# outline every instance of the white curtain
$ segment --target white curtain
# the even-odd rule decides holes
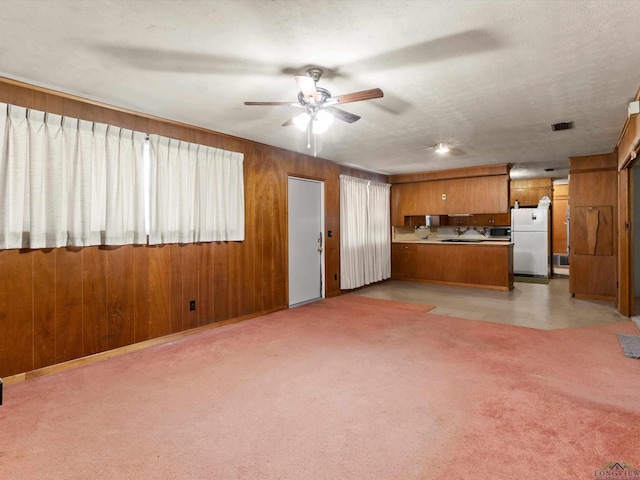
[[[345,175],[340,175],[340,239],[341,289],[352,289],[391,277],[390,232],[390,185],[357,178]]]
[[[143,195],[143,179],[142,156],[145,135],[143,133],[0,103],[0,249],[19,248],[50,248],[64,246],[83,246],[100,244],[119,245],[145,242]]]
[[[156,135],[150,135],[151,170],[150,189],[150,225],[149,244],[206,242],[213,241],[244,241],[244,199],[243,154],[171,139]]]
[[[367,230],[368,234],[367,248],[368,256],[368,268],[365,269],[365,284],[371,283],[383,280],[391,277],[391,244],[390,237],[391,233],[390,214],[390,185],[377,182],[370,182],[368,192],[368,207],[367,212],[368,226]]]

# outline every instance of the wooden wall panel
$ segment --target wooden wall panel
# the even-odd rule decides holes
[[[108,327],[108,349],[120,347],[131,344],[135,342],[135,278],[134,247],[129,245],[104,250],[109,253],[106,257],[106,292]]]
[[[214,299],[214,322],[218,322],[233,318],[231,315],[231,309],[229,299],[229,290],[234,287],[230,284],[229,263],[229,246],[228,242],[215,242],[214,269],[215,274],[213,279]]]
[[[107,251],[96,246],[83,248],[81,255],[83,262],[82,290],[82,322],[83,352],[85,356],[108,350],[109,346],[109,329],[107,309],[107,275],[106,271]]]
[[[570,158],[571,171],[569,177],[569,186],[571,217],[570,222],[570,292],[576,296],[615,300],[617,292],[617,257],[618,233],[617,229],[618,177],[616,166],[616,155],[610,154]],[[587,226],[587,214],[589,210],[601,212],[607,211],[606,226],[606,236],[602,237],[603,232],[599,232],[595,225]],[[597,250],[598,243],[607,246],[606,250]],[[594,222],[596,218],[592,212],[589,221]],[[596,245],[596,251],[588,245]],[[592,239],[587,238],[591,234]]]
[[[326,295],[339,295],[339,174],[387,182],[388,176],[346,167],[317,158],[142,114],[0,78],[0,101],[87,120],[100,122],[243,153],[245,178],[245,242],[219,242],[190,245],[99,247],[0,252],[0,267],[6,277],[0,287],[7,291],[0,304],[0,340],[13,339],[0,343],[0,376],[8,376],[109,349],[158,337],[198,326],[285,308],[287,303],[287,176],[294,175],[321,180],[325,186],[325,230],[332,230],[332,238],[326,237],[325,266],[327,274]],[[189,312],[189,299],[196,301],[196,312]]]
[[[552,209],[552,252],[554,253],[566,255],[568,251],[567,236],[567,224],[568,196],[568,184],[559,184],[554,186],[553,190]]]
[[[198,314],[201,303],[199,288],[199,244],[189,244],[181,247],[182,253],[183,270],[182,275],[182,296],[181,309],[183,313],[183,319],[182,330],[199,327],[199,314]],[[196,303],[196,310],[190,310],[190,303],[194,299]]]
[[[55,360],[56,322],[55,324],[56,296],[55,282],[56,276],[56,259],[57,249],[45,249],[29,252],[33,259],[33,321],[34,343],[34,358],[32,368],[39,368],[54,364]],[[2,253],[0,253],[0,265],[1,263]]]
[[[325,293],[326,297],[337,296],[340,292],[340,257],[339,253],[340,241],[340,184],[339,180],[340,170],[340,166],[335,164],[327,163],[324,167],[325,189],[325,274],[326,278]]]
[[[154,246],[148,248],[149,293],[149,338],[155,338],[172,333],[171,284],[172,275],[171,264],[171,250],[168,245],[163,246]]]
[[[33,364],[33,350],[34,340],[32,328],[33,307],[31,301],[33,297],[33,275],[32,255],[15,250],[0,251],[0,294],[0,368],[5,371],[25,371],[31,369]]]
[[[57,250],[56,262],[56,364],[86,355],[83,349],[83,300],[82,296],[83,286],[83,253],[81,248],[62,248]]]
[[[624,169],[619,172],[618,185],[618,191],[619,195],[618,200],[618,273],[618,311],[625,316],[632,316],[635,310],[634,285],[634,264],[633,231],[640,231],[633,224],[632,218],[634,206],[633,203],[634,194],[633,175],[631,169]]]
[[[200,326],[212,323],[214,319],[214,298],[213,277],[215,273],[214,268],[214,243],[204,243],[198,245],[198,298],[197,309],[198,323]]]
[[[149,249],[145,246],[133,246],[134,266],[133,270],[134,282],[134,342],[140,342],[150,339],[150,327],[149,304],[150,303],[149,290],[150,279],[149,272]]]
[[[169,323],[170,333],[175,333],[183,330],[183,316],[184,312],[188,307],[183,302],[183,286],[182,282],[183,268],[183,249],[181,245],[177,244],[172,244],[161,247],[167,251],[169,266],[168,296],[169,298]]]
[[[473,167],[432,171],[406,174],[391,175],[388,181],[393,184],[433,181],[460,178],[480,177],[484,176],[503,175],[508,175],[510,171],[511,165],[507,164],[497,164],[495,165],[488,165]]]

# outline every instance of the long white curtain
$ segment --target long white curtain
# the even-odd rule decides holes
[[[345,175],[340,175],[340,223],[341,227],[340,238],[341,289],[352,289],[391,277],[390,232],[390,185],[357,178]]]
[[[101,244],[116,245],[142,243],[146,241],[144,225],[142,154],[145,134],[103,124],[90,122],[0,103],[0,249],[17,248],[50,248],[64,246],[83,246]]]
[[[184,243],[218,241],[244,241],[244,201],[243,154],[171,139],[156,135],[150,135],[151,168],[150,191],[150,225],[149,244],[172,243]]]

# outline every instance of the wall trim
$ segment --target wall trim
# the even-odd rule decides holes
[[[238,323],[279,311],[286,310],[288,307],[283,306],[214,323],[209,324],[136,343],[60,363],[21,373],[10,376],[4,377],[3,382],[7,386],[23,382],[24,381],[43,376],[64,371],[78,367],[91,364],[130,353],[169,343],[210,330],[232,324]]]

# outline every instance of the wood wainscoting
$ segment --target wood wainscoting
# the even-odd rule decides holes
[[[326,235],[326,296],[339,295],[339,177],[341,173],[387,182],[387,177],[342,166],[325,160],[110,106],[6,79],[0,79],[0,101],[21,106],[86,120],[100,122],[243,153],[245,188],[245,241],[178,245],[66,248],[36,250],[0,250],[0,377],[10,376],[213,323],[254,316],[287,307],[287,179],[289,175],[319,179],[325,182],[325,228],[332,236]],[[190,300],[196,301],[196,311],[189,310]]]

